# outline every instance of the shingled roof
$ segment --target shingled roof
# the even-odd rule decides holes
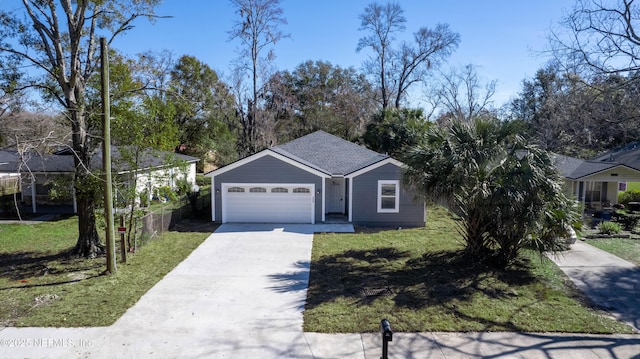
[[[381,154],[323,131],[317,131],[287,143],[271,148],[270,150],[315,169],[336,176],[344,176],[389,158],[389,156]]]
[[[71,151],[61,152],[54,154],[41,154],[35,153],[25,156],[24,164],[20,159],[17,151],[12,151],[2,150],[0,153],[0,163],[7,164],[0,167],[0,172],[12,172],[59,173],[70,173],[74,172],[74,159]],[[178,160],[189,162],[195,162],[200,160],[194,157],[168,152],[148,152],[141,158],[140,165],[140,169],[163,167],[166,163],[165,155],[170,156]],[[127,162],[117,162],[120,155],[119,151],[117,147],[112,147],[112,160],[115,171],[122,172],[126,172],[130,170]],[[98,151],[92,158],[90,167],[93,171],[102,167],[102,151]]]
[[[640,140],[629,144],[625,146],[620,147],[604,153],[591,160],[591,161],[595,162],[606,163],[614,163],[621,164],[634,169],[640,170]]]
[[[629,168],[640,172],[640,141],[603,153],[592,159],[586,160],[560,155],[556,155],[556,166],[564,177],[575,180],[585,177],[620,166]]]

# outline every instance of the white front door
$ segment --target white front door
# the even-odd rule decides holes
[[[345,213],[345,178],[332,178],[328,180],[327,190],[328,190],[327,206],[326,213]]]

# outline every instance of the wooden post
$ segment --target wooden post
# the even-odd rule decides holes
[[[121,254],[122,262],[126,264],[126,254],[125,237],[125,233],[120,233],[120,238]],[[120,215],[120,227],[124,229],[124,215]]]
[[[112,185],[111,169],[110,118],[109,77],[109,72],[108,49],[106,39],[100,37],[101,53],[101,78],[103,114],[103,167],[105,184],[104,185],[104,206],[106,227],[107,273],[114,274],[116,270],[115,251],[115,242],[113,210]]]

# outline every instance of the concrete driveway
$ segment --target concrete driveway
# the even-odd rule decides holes
[[[281,358],[285,357],[300,358],[311,357],[310,349],[302,333],[302,314],[306,298],[314,225],[242,225],[224,224],[185,260],[147,293],[112,326],[104,329],[103,333],[92,340],[91,345],[76,350],[74,356],[96,358]]]

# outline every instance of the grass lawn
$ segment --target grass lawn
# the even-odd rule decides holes
[[[640,241],[635,239],[621,238],[605,238],[600,239],[589,239],[584,241],[586,243],[620,257],[638,265],[640,265]]]
[[[116,275],[103,275],[107,263],[105,257],[94,259],[81,259],[68,256],[68,252],[75,244],[77,237],[77,217],[33,225],[18,224],[12,225],[0,225],[0,326],[53,326],[58,327],[103,326],[111,325],[148,290],[186,257],[210,235],[212,229],[206,226],[191,232],[169,232],[139,248],[136,254],[128,254],[127,263],[120,263],[119,251]]]
[[[388,318],[394,330],[401,332],[447,331],[513,331],[536,332],[623,333],[632,333],[628,326],[608,318],[585,306],[586,301],[555,264],[532,253],[524,253],[517,264],[503,270],[460,256],[461,247],[454,222],[444,210],[430,208],[427,227],[418,229],[368,231],[364,230],[354,234],[323,234],[314,236],[309,290],[304,315],[304,330],[312,332],[378,332],[381,318]]]

